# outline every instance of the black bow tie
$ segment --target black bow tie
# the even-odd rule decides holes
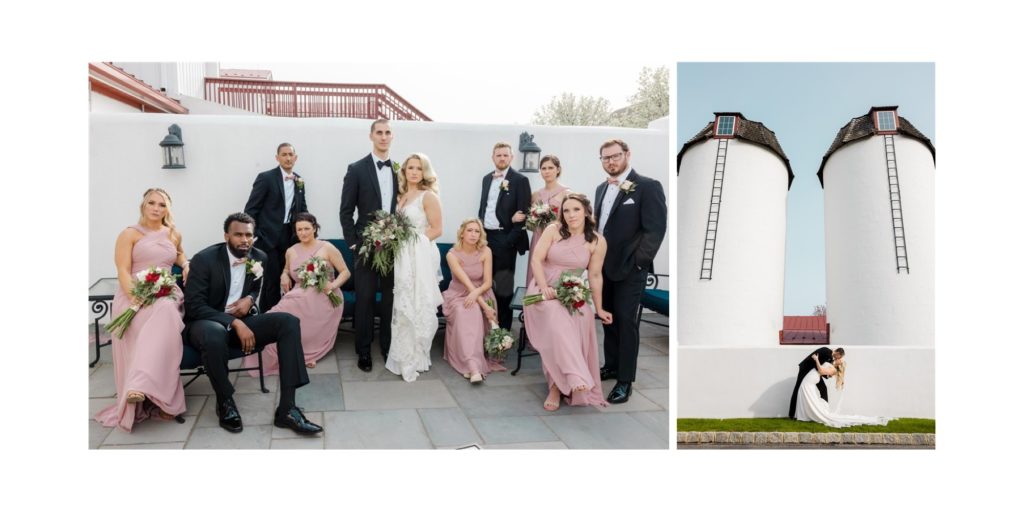
[[[390,160],[386,160],[388,161],[377,161],[376,163],[378,171],[379,170],[384,168],[385,166],[390,167],[392,165]]]

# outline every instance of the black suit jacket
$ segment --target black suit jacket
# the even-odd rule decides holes
[[[506,172],[503,180],[507,180],[509,185],[507,190],[499,190],[495,211],[496,216],[503,231],[512,234],[505,240],[522,255],[529,249],[529,240],[525,229],[525,221],[516,223],[512,222],[512,216],[518,211],[525,213],[529,211],[531,193],[529,179],[510,167]],[[482,189],[478,217],[483,223],[486,210],[488,197],[493,178],[493,171],[484,176],[482,180]]]
[[[661,183],[640,175],[632,168],[624,179],[636,184],[636,190],[627,194],[620,190],[611,208],[603,234],[606,239],[608,247],[604,262],[603,273],[609,279],[616,281],[624,280],[631,272],[639,270],[654,273],[653,261],[665,236],[667,221],[667,203]],[[595,198],[595,221],[600,222],[601,210],[608,184],[605,182],[597,187]]]
[[[799,363],[798,386],[809,371],[816,371],[816,365],[810,355],[818,354],[819,363],[822,364],[833,362],[832,349],[828,347],[820,347],[809,355]],[[822,378],[827,378],[827,376],[822,376]]]
[[[284,187],[280,167],[275,168],[258,174],[253,184],[249,198],[244,208],[244,212],[256,220],[255,235],[268,247],[276,248],[282,238],[282,230],[287,229],[291,232],[288,239],[294,241],[294,218],[296,214],[307,211],[304,186],[300,188],[297,183],[294,188],[294,197],[291,205],[285,205]],[[286,226],[283,222],[286,207],[291,209],[290,217],[292,221]],[[302,178],[298,174],[294,173],[297,178]]]
[[[195,254],[190,261],[190,270],[185,290],[184,302],[186,323],[199,320],[213,320],[227,328],[235,317],[225,312],[230,286],[230,265],[225,243],[218,243]],[[262,278],[256,278],[253,274],[246,272],[241,297],[250,296],[253,300],[253,305],[257,304],[262,283]],[[249,257],[265,265],[267,255],[258,249],[252,247]]]
[[[374,158],[369,155],[349,165],[343,183],[339,215],[344,237],[348,245],[359,245],[362,241],[362,232],[366,225],[371,219],[371,214],[376,211],[385,209],[382,204],[382,196]],[[396,207],[398,194],[398,184],[397,173],[391,171],[393,191],[390,204],[387,209],[390,213],[394,213]],[[358,219],[353,218],[358,209]]]

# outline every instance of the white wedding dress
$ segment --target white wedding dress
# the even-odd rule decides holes
[[[820,378],[820,374],[815,370],[811,370],[804,378],[800,386],[798,393],[795,412],[795,419],[802,421],[812,421],[836,428],[843,428],[858,425],[885,425],[891,420],[885,417],[865,416],[840,414],[832,411],[828,402],[822,399],[816,386]],[[822,368],[834,368],[830,363],[823,363]]]
[[[418,235],[403,245],[397,254],[394,267],[394,301],[391,325],[392,339],[385,367],[408,382],[415,381],[419,373],[429,370],[431,365],[430,354],[432,341],[438,328],[437,307],[444,302],[438,285],[442,278],[438,248],[425,234],[428,224],[423,205],[424,192],[400,209],[410,219]]]

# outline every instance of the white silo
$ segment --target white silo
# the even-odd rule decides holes
[[[827,306],[832,345],[934,345],[934,211],[935,151],[931,141],[897,113],[897,107],[872,107],[867,115],[855,118],[841,129],[823,159],[818,175],[824,190]]]
[[[675,301],[678,305],[679,343],[687,345],[738,346],[778,346],[783,317],[786,201],[793,174],[788,161],[773,132],[758,122],[747,120],[739,113],[715,113],[715,119],[684,145],[678,156],[678,235]]]

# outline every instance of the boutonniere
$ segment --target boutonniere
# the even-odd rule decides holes
[[[625,194],[628,194],[636,190],[637,184],[628,180],[624,180],[619,186],[620,190]]]
[[[396,162],[393,162],[392,164],[393,172],[396,174],[398,174],[401,168],[401,165]]]
[[[296,176],[294,180],[294,182],[295,186],[298,191],[304,191],[304,180],[300,177]]]
[[[506,179],[501,182],[500,187],[501,190],[507,192],[509,189],[509,181]]]
[[[262,278],[263,274],[263,268],[261,262],[258,261],[251,258],[246,258],[245,264],[246,272],[253,275],[257,279]]]

